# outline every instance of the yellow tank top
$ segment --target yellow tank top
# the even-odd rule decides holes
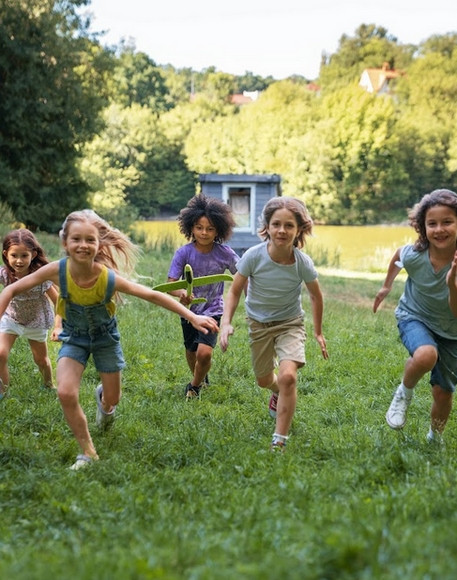
[[[83,306],[88,306],[98,304],[104,301],[108,282],[108,270],[106,266],[102,266],[101,272],[93,286],[89,288],[83,288],[77,285],[72,278],[69,269],[69,262],[67,259],[66,268],[66,274],[68,295],[70,302]],[[65,319],[65,300],[59,295],[56,308],[56,313]],[[114,315],[116,308],[113,298],[106,304],[107,310],[110,316]]]

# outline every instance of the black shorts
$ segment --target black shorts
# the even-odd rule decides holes
[[[197,350],[199,344],[205,344],[214,348],[217,343],[218,333],[210,332],[206,334],[194,328],[191,323],[186,320],[181,318],[181,322],[185,348],[187,351],[194,352]],[[221,316],[212,316],[219,326]]]

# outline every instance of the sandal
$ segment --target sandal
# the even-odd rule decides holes
[[[57,392],[57,388],[55,385],[51,384],[52,385],[42,384],[41,387],[41,389],[45,391],[52,392],[56,393]]]
[[[77,456],[76,461],[71,467],[70,465],[70,470],[74,470],[74,471],[82,469],[88,466],[95,461],[92,457],[82,454],[81,454]]]
[[[186,386],[185,395],[187,400],[198,398],[200,397],[200,391],[201,387],[198,387],[194,386],[190,383]]]

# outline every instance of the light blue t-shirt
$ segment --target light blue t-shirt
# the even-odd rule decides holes
[[[258,322],[267,322],[287,320],[303,315],[301,296],[303,282],[308,283],[314,281],[317,277],[317,272],[310,257],[294,247],[295,263],[290,265],[278,264],[270,258],[267,248],[268,242],[264,242],[248,249],[243,255],[237,265],[238,272],[249,279],[248,290],[245,306],[247,316]]]
[[[447,265],[438,272],[435,272],[430,261],[428,250],[420,252],[414,250],[413,245],[406,245],[401,248],[400,255],[400,265],[404,267],[408,275],[403,294],[395,311],[397,319],[413,319],[421,321],[431,330],[441,337],[452,339],[457,339],[457,318],[453,315],[449,305],[449,290],[446,283],[446,277],[451,265]]]
[[[198,277],[216,274],[223,274],[228,270],[231,274],[235,274],[237,270],[238,255],[227,245],[218,243],[214,243],[212,250],[207,253],[202,253],[195,247],[195,243],[192,242],[183,246],[176,251],[169,268],[168,277],[178,280],[183,277],[184,269],[185,265],[189,263],[192,268],[194,277]],[[204,297],[207,301],[203,303],[191,305],[191,310],[199,315],[216,316],[222,316],[224,304],[223,298],[224,282],[214,284],[194,287],[193,292],[195,297]]]

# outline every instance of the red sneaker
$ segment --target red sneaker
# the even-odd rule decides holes
[[[269,403],[269,412],[270,416],[274,419],[276,419],[277,413],[277,409],[278,393],[273,392],[270,398]]]

